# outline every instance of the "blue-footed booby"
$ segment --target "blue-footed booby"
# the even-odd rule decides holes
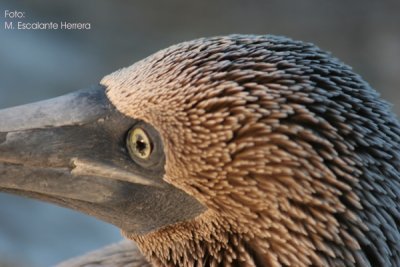
[[[400,127],[388,104],[380,98],[376,91],[349,67],[314,45],[277,36],[231,35],[189,41],[165,49],[133,65],[106,76],[96,86],[53,99],[0,111],[0,191],[36,198],[86,213],[119,227],[126,238],[137,244],[148,265],[161,266],[400,266]],[[136,266],[133,261],[120,263],[116,259],[115,266]]]

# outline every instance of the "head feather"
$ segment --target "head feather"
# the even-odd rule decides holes
[[[219,264],[241,266],[288,266],[295,263],[299,266],[368,266],[400,264],[399,227],[400,216],[399,199],[399,124],[387,105],[374,90],[347,66],[311,44],[274,36],[231,35],[223,37],[208,38],[182,43],[161,51],[133,65],[105,77],[102,82],[112,103],[123,113],[150,123],[161,133],[166,153],[165,180],[194,196],[209,209],[195,220],[170,226],[145,236],[127,235],[136,241],[147,257],[160,265],[215,266]]]

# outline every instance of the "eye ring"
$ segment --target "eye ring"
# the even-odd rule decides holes
[[[149,136],[145,130],[143,128],[139,127],[134,127],[128,132],[126,144],[129,153],[132,159],[136,159],[147,160],[149,159],[153,151],[153,144]]]

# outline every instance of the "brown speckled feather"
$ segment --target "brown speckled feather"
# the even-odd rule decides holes
[[[374,90],[348,67],[313,45],[281,37],[234,35],[223,37],[201,39],[172,46],[138,63],[107,76],[102,81],[113,104],[126,115],[141,119],[153,125],[161,133],[166,153],[165,180],[195,197],[209,209],[195,219],[140,236],[130,233],[125,235],[136,241],[143,254],[153,263],[162,266],[400,266],[400,226],[399,125],[386,102],[382,101]]]

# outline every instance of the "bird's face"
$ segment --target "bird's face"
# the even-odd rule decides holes
[[[137,234],[149,232],[164,226],[193,218],[205,210],[198,201],[163,181],[165,173],[165,154],[162,138],[153,126],[137,117],[126,116],[117,111],[106,96],[104,86],[99,85],[95,87],[50,100],[3,110],[0,113],[0,191],[24,195],[52,202],[87,213],[114,224],[127,232],[132,232]]]
[[[128,232],[143,233],[157,229],[167,224],[175,223],[182,220],[180,212],[183,212],[183,220],[194,217],[204,209],[196,200],[163,181],[165,160],[164,148],[159,134],[151,125],[139,120],[123,115],[114,108],[108,100],[102,85],[51,100],[3,110],[0,113],[0,191],[24,195],[52,202],[87,213],[114,224]],[[179,210],[174,207],[179,204]]]

